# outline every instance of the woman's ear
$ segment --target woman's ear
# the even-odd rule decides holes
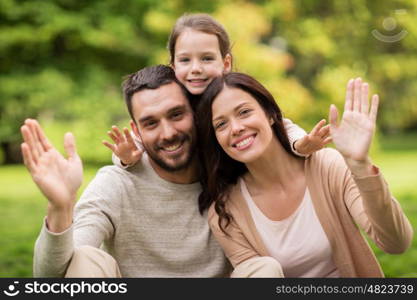
[[[270,116],[269,122],[271,126],[275,123],[274,119],[271,117]]]

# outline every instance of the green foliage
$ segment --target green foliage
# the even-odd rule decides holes
[[[175,20],[185,12],[206,12],[211,14],[225,26],[232,40],[235,70],[249,73],[266,85],[276,98],[285,115],[308,130],[320,119],[327,118],[329,104],[334,103],[341,109],[347,80],[352,77],[361,76],[371,84],[372,91],[380,94],[381,102],[378,124],[382,132],[395,132],[417,127],[417,43],[415,37],[417,33],[417,3],[413,1],[372,2],[363,0],[353,1],[294,1],[290,0],[272,1],[196,1],[186,0],[156,1],[147,0],[125,1],[90,1],[56,0],[34,1],[3,0],[0,4],[0,56],[6,58],[0,61],[0,142],[15,143],[20,141],[19,128],[25,118],[37,118],[49,126],[76,130],[81,156],[92,161],[108,161],[108,155],[99,143],[112,124],[127,125],[128,117],[121,96],[120,86],[123,76],[146,65],[168,62],[167,39]],[[408,35],[393,43],[383,42],[372,35],[374,29],[389,37],[405,29]],[[388,17],[392,27],[387,27]]]

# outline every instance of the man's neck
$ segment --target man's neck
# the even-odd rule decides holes
[[[197,159],[194,158],[187,168],[177,171],[169,171],[162,168],[157,164],[150,158],[149,161],[152,167],[157,174],[159,176],[163,179],[170,182],[177,184],[191,184],[196,182],[199,180],[198,175],[198,166]]]

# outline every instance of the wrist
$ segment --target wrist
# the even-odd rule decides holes
[[[120,161],[122,166],[124,167],[128,167],[132,165],[134,163],[132,162],[128,162],[121,160]]]
[[[359,177],[364,177],[369,176],[376,175],[377,172],[376,172],[374,167],[369,157],[365,158],[367,159],[361,160],[357,160],[346,158],[345,157],[345,161],[351,172],[354,176]]]
[[[50,203],[49,202],[47,212],[47,220],[48,230],[55,233],[59,233],[64,231],[71,226],[73,217],[73,204],[69,205],[57,206]]]

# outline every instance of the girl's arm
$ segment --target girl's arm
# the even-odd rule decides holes
[[[331,142],[331,138],[329,136],[329,125],[324,126],[326,122],[324,119],[318,122],[310,133],[308,134],[301,128],[288,119],[284,118],[283,121],[285,129],[286,129],[291,146],[292,149],[295,154],[303,157],[308,156],[314,152],[320,150],[327,144]]]

